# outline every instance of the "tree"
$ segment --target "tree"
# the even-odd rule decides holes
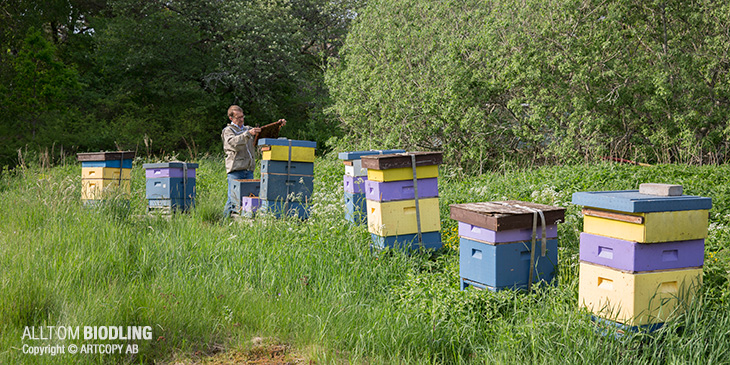
[[[327,75],[337,111],[348,137],[365,147],[397,147],[444,150],[449,160],[471,169],[489,168],[505,157],[527,161],[562,161],[591,160],[610,155],[653,161],[724,162],[728,151],[729,85],[728,39],[730,20],[728,4],[706,0],[696,2],[627,0],[614,2],[571,0],[535,1],[506,0],[493,2],[468,1],[374,0],[359,15],[343,47],[341,64]]]
[[[6,75],[8,82],[0,86],[1,102],[3,106],[2,116],[4,129],[0,134],[4,150],[0,151],[2,162],[6,162],[14,157],[16,149],[28,144],[39,146],[48,146],[57,140],[62,140],[59,136],[68,135],[68,131],[64,131],[68,126],[68,119],[73,116],[74,108],[70,104],[70,100],[77,94],[80,87],[77,73],[74,68],[66,65],[58,59],[56,49],[52,43],[45,39],[39,30],[31,28],[17,54],[11,58],[12,76]]]

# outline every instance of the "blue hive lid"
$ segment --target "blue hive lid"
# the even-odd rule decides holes
[[[175,168],[182,169],[186,164],[188,169],[194,169],[198,167],[197,163],[174,162],[167,162],[165,163],[153,163],[143,164],[143,168],[147,169],[164,168]]]
[[[709,210],[712,206],[712,198],[685,195],[673,196],[660,196],[656,195],[640,194],[638,190],[626,190],[624,191],[608,191],[586,192],[577,192],[572,195],[572,202],[573,204],[602,209],[633,213],[643,213],[669,211],[700,210]]]
[[[388,150],[372,150],[362,151],[340,152],[337,157],[342,160],[352,160],[361,159],[362,156],[375,155],[383,154],[387,154],[404,153],[406,150],[398,149],[392,149]]]
[[[289,139],[283,138],[274,139],[272,138],[263,138],[258,141],[258,146],[267,145],[289,146]],[[295,147],[299,147],[316,148],[316,142],[311,141],[297,140],[291,140],[291,146]]]

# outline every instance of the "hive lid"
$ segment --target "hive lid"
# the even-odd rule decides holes
[[[362,151],[340,152],[337,157],[342,160],[353,160],[360,159],[364,156],[373,155],[378,155],[391,154],[402,153],[406,150],[398,149],[389,149],[387,150],[366,150]]]
[[[283,138],[274,139],[272,138],[263,138],[258,141],[259,146],[268,146],[272,145],[281,146],[289,146],[289,139]],[[316,142],[311,141],[297,140],[291,140],[291,145],[294,147],[299,147],[316,148]]]
[[[167,162],[165,163],[153,163],[143,164],[143,168],[147,169],[162,168],[177,168],[181,169],[187,165],[186,168],[191,169],[196,169],[199,165],[196,163],[174,162]]]
[[[528,202],[509,200],[511,201],[488,202],[484,202],[460,204],[454,204],[450,205],[450,217],[455,220],[494,231],[502,231],[506,230],[532,228],[534,214],[530,209],[541,210],[545,216],[546,224],[550,225],[558,223],[564,220],[565,208]],[[541,225],[541,221],[538,217],[538,225]]]
[[[437,165],[442,163],[442,152],[409,152],[404,153],[381,155],[374,155],[362,156],[362,168],[381,170],[397,168],[412,167],[411,155],[415,155],[416,159],[416,166],[424,166]]]
[[[96,161],[119,160],[124,160],[133,159],[135,156],[135,151],[115,151],[105,152],[100,152],[77,153],[77,161]]]
[[[625,190],[623,191],[609,191],[577,192],[572,195],[572,203],[578,205],[602,209],[633,213],[643,213],[667,211],[700,210],[709,210],[712,206],[712,198],[686,195],[672,196],[665,196],[642,194],[637,190]]]

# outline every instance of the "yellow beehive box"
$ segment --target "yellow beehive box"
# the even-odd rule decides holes
[[[649,243],[681,241],[707,238],[708,222],[708,210],[687,210],[685,211],[671,211],[644,213],[632,213],[605,211],[610,218],[584,215],[584,232],[629,241],[641,243]],[[628,218],[637,218],[631,223]]]
[[[131,180],[121,180],[121,188],[120,185],[120,180],[116,179],[82,179],[82,189],[81,196],[82,200],[98,200],[122,194],[125,198],[129,198],[131,195]]]
[[[368,200],[366,201],[369,232],[381,236],[393,236],[398,235],[413,234],[418,232],[415,199],[383,202]],[[428,198],[426,199],[419,199],[419,206],[421,225],[421,232],[431,232],[440,230],[440,223],[438,198]]]
[[[82,179],[119,179],[121,173],[121,180],[131,180],[131,168],[124,168],[98,167],[82,167]]]
[[[289,146],[272,145],[267,147],[267,150],[263,151],[262,160],[289,161]],[[313,162],[315,157],[315,148],[306,147],[292,146],[291,149],[291,161],[296,162]]]
[[[675,270],[629,273],[603,266],[580,262],[579,304],[587,309],[597,316],[631,326],[663,323],[680,313],[685,305],[689,303],[701,284],[702,278],[702,268],[691,268]]]
[[[396,168],[383,170],[367,169],[368,180],[372,181],[383,182],[405,180],[413,180],[413,168],[407,167],[405,168]],[[422,166],[416,167],[417,179],[431,178],[438,177],[438,165],[430,165],[428,166]]]

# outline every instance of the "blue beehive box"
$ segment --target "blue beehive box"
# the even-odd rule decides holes
[[[460,265],[461,287],[463,291],[468,285],[493,290],[527,288],[530,266],[531,241],[518,242],[495,245],[461,237],[460,242]],[[533,274],[533,283],[542,280],[551,283],[555,274],[557,262],[557,253],[558,239],[547,240],[546,256],[542,257],[540,253],[542,244],[540,240],[536,241],[535,266]]]
[[[284,216],[296,217],[302,220],[308,219],[310,215],[310,209],[308,204],[303,202],[293,201],[286,202],[281,200],[272,201],[270,200],[261,200],[261,204],[257,211],[260,212],[273,214],[275,217],[280,218]]]
[[[316,142],[311,141],[299,140],[291,140],[284,138],[272,139],[274,138],[263,138],[258,141],[257,145],[262,146],[268,145],[273,146],[289,146],[291,142],[291,147],[297,147],[316,148]]]
[[[144,164],[145,174],[146,178],[162,178],[166,177],[177,178],[181,177],[194,178],[196,177],[196,170],[198,167],[198,163],[172,162],[167,162],[165,163],[156,163]]]
[[[290,164],[286,161],[262,160],[261,165],[261,174],[287,174],[298,175],[313,176],[314,172],[313,162],[291,162]]]
[[[195,206],[194,199],[148,199],[148,205],[150,209],[167,209],[181,211],[187,211]]]
[[[421,247],[428,249],[439,249],[442,245],[440,230],[432,232],[422,232],[422,242],[418,243],[418,234],[409,234],[390,236],[382,236],[371,233],[371,237],[373,241],[372,247],[376,249],[382,249],[386,248],[397,249],[416,250]]]
[[[117,160],[95,161],[82,161],[82,168],[87,167],[96,167],[119,168],[125,168],[132,169],[132,159],[126,159],[124,160]]]
[[[299,199],[310,197],[313,190],[313,176],[286,175],[274,174],[262,174],[260,196],[262,200],[282,200],[287,199],[287,194],[292,194]]]
[[[240,179],[238,180],[234,180],[231,186],[231,191],[234,195],[233,196],[237,197],[236,201],[239,201],[241,198],[253,196],[258,197],[260,193],[261,180],[257,179]]]
[[[366,199],[364,193],[352,193],[347,191],[344,193],[345,205],[345,218],[349,221],[355,223],[361,224],[367,222]]]
[[[635,326],[628,325],[591,315],[590,317],[592,322],[597,326],[597,328],[602,335],[607,335],[612,334],[616,337],[619,338],[627,335],[639,333],[650,333],[656,331],[662,327],[663,327],[664,323],[657,323]]]
[[[146,180],[146,199],[191,199],[195,197],[195,179],[175,178],[152,178]]]

